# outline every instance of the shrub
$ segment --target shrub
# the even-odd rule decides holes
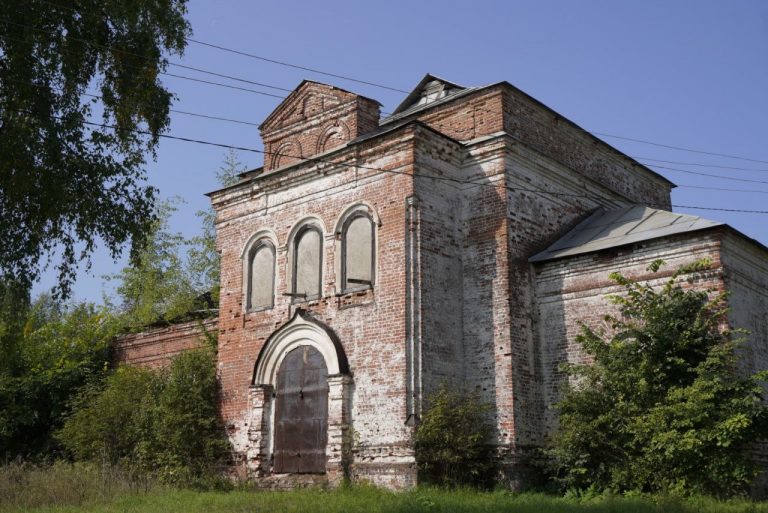
[[[492,484],[495,470],[495,456],[493,446],[489,444],[493,429],[487,418],[491,406],[481,401],[478,393],[469,393],[450,390],[444,385],[428,398],[429,406],[416,430],[415,441],[416,458],[420,475],[426,482],[438,485],[454,487],[464,485],[485,487]]]
[[[217,416],[217,385],[213,352],[208,347],[182,353],[175,358],[169,369],[157,371],[124,366],[119,368],[107,378],[102,388],[92,387],[80,394],[74,404],[73,412],[56,436],[76,459],[106,463],[139,470],[157,478],[162,482],[180,485],[207,485],[226,455],[229,447]]]
[[[73,402],[73,411],[56,437],[77,461],[92,461],[114,465],[120,464],[126,459],[136,456],[135,450],[142,441],[146,439],[151,428],[151,412],[159,384],[158,375],[146,369],[127,366],[117,368],[105,381],[103,386],[89,386],[79,394]]]
[[[705,270],[706,261],[676,271],[659,291],[614,273],[610,277],[625,288],[625,294],[610,298],[620,307],[621,315],[605,317],[612,327],[610,335],[584,326],[577,340],[595,363],[588,365],[572,365],[565,368],[574,379],[559,404],[560,424],[549,451],[556,476],[565,487],[604,490],[729,495],[745,492],[758,469],[747,455],[750,444],[768,434],[768,406],[763,402],[761,382],[768,379],[768,371],[745,377],[737,369],[735,351],[739,343],[732,332],[721,328],[727,324],[725,294],[683,288],[679,282],[680,275]],[[663,263],[657,260],[649,269],[656,273]]]
[[[0,460],[19,458],[43,459],[55,454],[58,448],[52,439],[52,432],[61,427],[69,403],[80,388],[90,382],[97,382],[103,377],[108,355],[108,342],[114,331],[108,312],[86,303],[65,305],[56,304],[49,296],[43,295],[31,305],[17,306],[11,300],[0,306]],[[18,303],[24,304],[24,294],[18,294]],[[4,287],[0,282],[0,296]]]

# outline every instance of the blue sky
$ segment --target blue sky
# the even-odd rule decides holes
[[[190,0],[189,17],[197,40],[409,91],[427,71],[468,87],[507,80],[589,131],[765,161],[755,162],[682,151],[602,136],[609,144],[650,165],[652,158],[676,163],[654,162],[662,166],[738,179],[715,178],[650,166],[680,186],[673,193],[673,204],[727,209],[768,210],[768,3],[759,1],[627,1],[409,1],[218,1]],[[150,182],[159,188],[162,197],[180,196],[186,201],[172,219],[172,228],[192,237],[201,226],[193,213],[209,205],[204,193],[217,188],[215,173],[225,156],[223,149],[165,139],[161,142],[157,161],[149,165]],[[405,94],[273,64],[190,43],[183,57],[171,57],[171,61],[292,90],[304,78],[329,83],[379,100],[389,112],[401,101]],[[174,109],[259,123],[281,102],[278,98],[167,77],[163,80],[177,96]],[[257,127],[173,114],[170,134],[257,149],[262,148]],[[113,262],[105,251],[96,252],[91,273],[82,273],[74,289],[75,298],[97,301],[115,285],[105,283],[101,276],[118,271],[124,262]],[[680,212],[723,221],[768,246],[768,215],[676,208]],[[168,72],[284,95],[284,91],[244,84],[171,67]],[[262,165],[259,153],[239,152],[239,159],[250,168]],[[38,293],[55,283],[50,271],[34,289]],[[690,186],[748,191],[740,192],[694,188]]]

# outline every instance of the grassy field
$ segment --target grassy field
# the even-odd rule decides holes
[[[756,503],[745,500],[717,501],[706,498],[685,499],[662,497],[631,498],[602,496],[589,499],[564,498],[535,494],[513,494],[506,492],[479,492],[468,490],[453,490],[421,489],[407,492],[395,493],[367,486],[357,486],[331,490],[300,490],[288,492],[267,492],[241,489],[221,492],[203,492],[163,488],[149,483],[141,483],[117,471],[89,466],[60,465],[43,469],[16,467],[0,467],[0,512],[39,512],[172,513],[282,513],[419,513],[423,512],[472,513],[506,512],[511,513],[689,513],[768,513],[768,503]]]

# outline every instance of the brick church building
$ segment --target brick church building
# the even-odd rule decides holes
[[[713,266],[696,276],[695,286],[731,291],[731,324],[752,330],[742,361],[746,371],[768,368],[768,249],[726,225],[671,211],[671,182],[577,126],[505,81],[482,87],[464,87],[428,74],[392,113],[382,118],[378,101],[311,80],[302,82],[260,126],[265,148],[264,167],[244,173],[237,184],[209,194],[216,213],[217,245],[221,255],[218,368],[222,392],[221,412],[242,474],[261,480],[339,481],[344,475],[397,489],[417,483],[412,436],[429,394],[442,384],[476,390],[493,406],[496,446],[510,486],[524,479],[522,460],[527,450],[540,445],[556,421],[551,407],[563,378],[559,364],[583,358],[575,341],[580,322],[599,323],[611,308],[604,295],[618,291],[607,275],[615,269],[635,278],[663,281],[680,265],[708,256]],[[195,342],[193,325],[179,325],[125,338],[119,348],[123,362],[155,365]],[[645,267],[658,257],[668,262],[663,271],[650,276]]]

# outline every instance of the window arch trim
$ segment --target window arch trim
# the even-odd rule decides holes
[[[252,247],[248,253],[247,266],[246,300],[246,311],[251,312],[270,309],[274,307],[275,297],[276,267],[276,249],[272,242],[267,239],[259,239]],[[257,253],[261,250],[269,251],[271,258],[271,282],[269,283],[270,301],[266,303],[256,306],[253,305],[253,279],[254,271],[253,266]]]
[[[356,201],[345,209],[336,222],[334,231],[336,242],[336,252],[338,256],[335,260],[337,293],[343,294],[355,291],[373,289],[376,284],[378,274],[377,270],[379,261],[378,256],[378,229],[381,225],[381,221],[375,209],[368,203],[364,201]],[[371,225],[371,285],[361,284],[355,287],[346,287],[346,230],[350,223],[360,216],[366,217]]]
[[[289,277],[288,284],[292,303],[299,303],[318,299],[323,296],[323,284],[325,257],[324,259],[325,243],[325,230],[322,221],[319,217],[312,216],[304,219],[297,223],[293,228],[289,237],[289,242],[287,246],[289,257],[288,267]],[[318,256],[318,276],[317,293],[299,296],[297,287],[298,249],[298,245],[302,238],[308,231],[313,231],[317,233],[319,241]]]
[[[339,217],[338,217],[334,226],[334,232],[337,236],[340,236],[347,218],[359,212],[367,213],[377,228],[382,225],[380,218],[376,210],[368,202],[362,201],[357,201],[347,206]]]
[[[376,281],[376,228],[372,218],[367,212],[357,210],[346,218],[342,227],[341,236],[341,281],[342,293],[345,293],[373,288]],[[348,284],[348,262],[349,240],[348,232],[353,222],[359,219],[365,219],[368,223],[368,227],[370,230],[370,279],[369,283],[356,283]]]
[[[273,231],[268,229],[263,229],[256,232],[249,237],[241,252],[242,268],[242,285],[243,309],[246,313],[266,310],[274,308],[276,291],[276,287],[278,279],[277,266],[277,250],[278,248],[277,239]],[[272,260],[271,300],[270,304],[256,307],[252,307],[252,292],[253,268],[252,270],[253,260],[257,251],[266,246],[270,249]]]

